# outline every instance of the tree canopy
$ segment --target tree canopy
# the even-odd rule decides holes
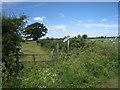
[[[24,33],[26,36],[26,38],[33,38],[33,40],[38,40],[38,38],[42,38],[40,37],[45,36],[48,30],[49,29],[45,28],[47,27],[42,24],[37,22],[35,23],[34,23],[30,25],[28,25],[25,29]]]
[[[87,37],[87,34],[84,34],[83,33],[82,38],[87,39],[88,35]]]
[[[79,35],[77,35],[78,38],[82,38],[81,37],[80,33]]]

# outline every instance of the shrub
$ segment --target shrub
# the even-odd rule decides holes
[[[81,48],[82,46],[82,48],[89,45],[90,44],[86,42],[88,41],[82,38],[71,38],[70,41],[70,50],[73,50],[75,48]],[[41,40],[37,40],[37,45],[39,43],[41,46],[42,47],[46,48],[50,50],[55,49],[56,51],[57,46],[57,42],[53,41],[55,40],[52,40],[48,39],[50,40],[46,39],[39,39]],[[67,42],[59,42],[59,50],[62,52],[67,52]],[[58,38],[58,40],[59,40],[59,39]]]
[[[22,21],[27,18],[25,17],[27,16],[23,15],[18,18],[14,16],[10,17],[3,16],[2,19],[2,54],[3,70],[2,68],[3,72],[2,76],[3,78],[3,82],[6,81],[10,80],[14,74],[15,76],[16,74],[19,70],[18,66],[19,68],[18,58],[17,60],[18,56],[17,56],[20,52],[20,44],[22,41],[21,33],[23,29],[23,27],[25,23],[25,22]],[[4,82],[3,86],[5,84]]]

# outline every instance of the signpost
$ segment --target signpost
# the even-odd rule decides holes
[[[57,55],[59,55],[59,43],[57,43]]]
[[[67,41],[68,45],[68,52],[69,50],[69,46],[70,40],[69,42],[70,36],[68,36],[62,41],[65,42]]]
[[[54,51],[54,49],[52,49],[51,54],[51,61],[53,59]]]

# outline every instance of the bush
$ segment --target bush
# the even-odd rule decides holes
[[[81,48],[82,47],[83,48],[86,44],[87,46],[86,40],[81,38],[71,38],[70,41],[70,48],[72,49],[77,48]]]
[[[82,48],[89,45],[89,43],[87,43],[87,40],[82,38],[71,38],[70,41],[70,50],[74,50],[72,49],[76,48],[79,49],[77,48]],[[51,51],[53,49],[55,49],[56,51],[57,46],[57,42],[53,41],[55,40],[45,39],[41,39],[36,41],[39,46],[40,43],[41,47],[43,47],[49,49]],[[67,45],[68,47],[67,42],[59,42],[59,50],[62,52],[67,52]],[[58,38],[58,40],[59,40],[59,39]],[[60,40],[61,40],[61,39],[60,38]]]
[[[2,67],[3,73],[2,75],[3,79],[3,83],[5,80],[5,82],[10,80],[14,74],[15,76],[19,70],[18,66],[19,68],[18,58],[17,60],[18,56],[19,52],[20,54],[20,46],[21,46],[20,44],[22,41],[21,33],[23,29],[23,27],[25,23],[25,22],[22,21],[27,17],[24,15],[23,15],[18,18],[14,16],[10,17],[3,16],[2,19],[2,55],[3,69]],[[4,82],[3,85],[5,84]]]

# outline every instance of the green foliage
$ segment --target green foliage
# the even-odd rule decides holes
[[[85,40],[82,38],[71,38],[70,41],[70,47],[71,49],[83,47],[86,45],[87,45],[86,40]]]
[[[25,38],[33,38],[33,40],[38,40],[38,38],[42,38],[41,37],[46,35],[48,29],[46,28],[47,27],[40,23],[33,23],[35,24],[28,25],[25,29],[24,33],[27,37]]]
[[[46,39],[41,39],[36,41],[38,45],[41,45],[41,47],[47,48],[47,49],[51,51],[51,50],[56,48],[56,44],[58,44],[52,40]]]
[[[87,39],[88,35],[87,37],[87,34],[84,34],[83,33],[82,38]]]
[[[49,38],[45,39],[41,39],[36,41],[38,45],[42,45],[40,46],[46,48],[50,50],[55,49],[56,51],[57,46],[56,48],[57,44],[58,43],[59,43],[59,50],[62,52],[67,52],[67,42],[63,42],[62,43],[63,39],[55,39],[57,40],[53,39],[47,39]],[[79,38],[73,37],[75,38],[70,38],[70,50],[73,50],[75,48],[82,48],[89,45],[86,39],[80,38]],[[61,42],[57,42],[57,41],[61,40]]]
[[[17,57],[18,58],[17,54],[21,53],[19,52],[20,48],[20,42],[22,42],[21,32],[23,31],[24,26],[25,22],[23,20],[27,18],[25,17],[27,16],[23,15],[19,17],[18,18],[14,16],[9,17],[3,16],[2,17],[2,55],[3,69],[2,67],[3,73],[2,72],[3,79],[4,81],[2,82],[6,81],[12,78],[12,76],[16,74],[19,70],[18,68],[19,66],[18,61]]]
[[[78,35],[77,38],[81,38],[81,35]]]
[[[20,84],[18,84],[18,82],[14,81],[14,86],[12,87],[27,88],[97,88],[98,84],[103,81],[117,73],[118,66],[118,62],[117,61],[118,57],[117,44],[116,44],[109,42],[105,42],[97,41],[91,46],[86,48],[86,47],[75,48],[68,53],[64,53],[56,59],[56,58],[50,63],[41,63],[34,66],[29,66],[28,68],[21,71],[19,76],[15,79],[19,81]]]

